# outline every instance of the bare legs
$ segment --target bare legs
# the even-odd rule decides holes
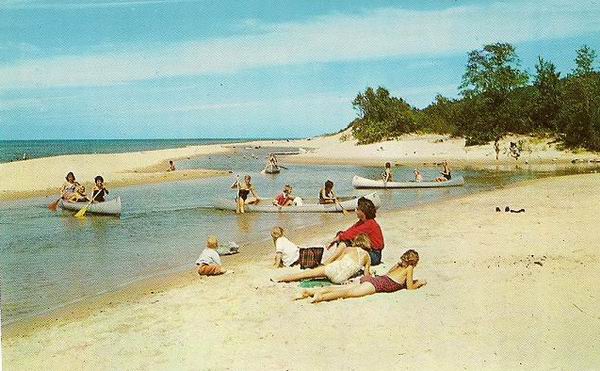
[[[294,298],[297,299],[301,299],[311,297],[313,297],[311,303],[317,303],[323,301],[330,301],[342,298],[356,298],[374,294],[376,291],[374,287],[371,283],[366,282],[361,284],[356,284],[345,286],[337,286],[312,289],[305,289]]]
[[[323,278],[327,277],[325,273],[325,266],[320,266],[313,269],[306,270],[299,273],[287,275],[277,279],[277,282],[292,282],[310,278]]]

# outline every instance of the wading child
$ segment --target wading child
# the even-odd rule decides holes
[[[221,260],[219,255],[216,251],[219,245],[217,238],[213,236],[209,236],[207,240],[207,246],[202,252],[196,262],[197,268],[197,273],[200,275],[205,275],[207,276],[224,274],[225,273],[230,273],[230,271],[223,270]]]
[[[274,267],[279,268],[284,266],[289,267],[293,266],[299,263],[300,254],[300,250],[298,246],[285,237],[283,228],[279,227],[274,227],[271,232],[276,251],[274,262]]]

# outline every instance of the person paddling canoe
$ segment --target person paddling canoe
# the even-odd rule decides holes
[[[71,197],[77,193],[77,190],[80,185],[76,180],[76,179],[73,172],[68,172],[65,178],[66,182],[63,184],[61,188],[60,187],[61,198],[65,200],[69,200]]]

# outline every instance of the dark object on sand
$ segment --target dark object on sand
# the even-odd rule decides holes
[[[512,209],[508,206],[506,206],[504,211],[506,212],[517,213],[522,213],[526,211],[524,210],[526,209],[522,208],[518,210],[514,210]],[[497,206],[496,211],[500,211],[498,207]]]
[[[309,247],[305,248],[300,248],[299,264],[301,269],[314,268],[320,265],[324,250],[324,247]]]
[[[497,212],[501,212],[501,211],[500,207],[496,207],[495,211]]]

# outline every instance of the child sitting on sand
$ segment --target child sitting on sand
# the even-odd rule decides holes
[[[299,263],[300,251],[299,247],[284,236],[284,232],[283,228],[279,227],[274,227],[271,232],[276,251],[274,263],[274,267],[279,268],[284,266],[289,267],[293,266]]]
[[[209,236],[207,240],[207,246],[202,252],[196,262],[197,268],[197,273],[200,275],[204,275],[209,276],[214,275],[218,275],[226,273],[230,273],[232,271],[226,271],[222,269],[222,265],[220,257],[216,250],[218,249],[219,245],[217,238],[214,236]]]
[[[413,280],[414,267],[418,264],[419,256],[417,252],[411,249],[405,252],[402,256],[400,262],[391,268],[385,276],[375,276],[371,277],[366,275],[360,278],[360,283],[338,287],[327,287],[315,289],[305,289],[296,296],[295,299],[302,299],[312,297],[312,303],[335,300],[341,298],[355,298],[383,292],[389,293],[397,291],[404,288],[411,290],[418,289],[426,284],[426,280]]]

